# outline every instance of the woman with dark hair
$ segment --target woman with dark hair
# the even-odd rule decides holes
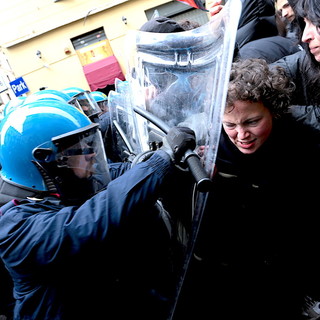
[[[308,124],[319,131],[320,129],[320,41],[320,8],[318,0],[298,0],[294,6],[295,14],[302,32],[301,41],[305,50],[283,58],[274,63],[285,68],[288,74],[296,84],[296,88],[292,102],[295,106],[292,107],[292,112],[298,120]]]
[[[320,100],[320,92],[319,88],[320,82],[320,34],[319,30],[320,20],[320,8],[317,0],[299,0],[295,7],[296,14],[302,33],[301,40],[305,50],[296,54],[284,58],[276,62],[276,64],[282,65],[293,79],[297,86],[294,103],[304,105],[319,104]]]

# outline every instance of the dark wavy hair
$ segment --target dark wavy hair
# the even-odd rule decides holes
[[[293,91],[295,90],[295,85],[286,75],[285,71],[282,67],[276,66],[269,66],[264,59],[249,59],[239,60],[233,63],[231,68],[230,79],[227,96],[227,107],[232,107],[235,101],[246,101],[257,102],[261,101],[270,111],[274,117],[279,117],[288,111]]]
[[[303,67],[300,71],[305,79],[305,84],[309,102],[311,104],[320,104],[320,63],[316,61],[314,57],[311,53],[307,44],[304,44],[303,47],[307,53],[307,57],[303,62]],[[302,35],[305,25],[304,18],[308,19],[311,23],[320,28],[320,5],[319,0],[298,0],[294,8],[297,20],[299,24]]]

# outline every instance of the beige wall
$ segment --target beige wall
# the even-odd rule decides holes
[[[16,77],[23,77],[31,92],[37,91],[43,86],[53,89],[61,89],[71,86],[76,86],[85,89],[89,89],[80,61],[72,45],[70,39],[103,26],[113,51],[119,62],[124,74],[126,73],[126,58],[125,41],[127,32],[131,29],[139,29],[142,24],[148,20],[144,11],[152,8],[171,1],[172,0],[119,0],[115,1],[97,0],[62,0],[55,3],[51,0],[10,0],[8,4],[2,5],[0,12],[1,29],[0,44],[7,56]],[[42,52],[42,60],[36,56],[37,49]],[[127,26],[123,23],[122,16],[127,17]],[[71,50],[70,54],[65,54],[65,47]],[[86,14],[91,10],[91,14]]]

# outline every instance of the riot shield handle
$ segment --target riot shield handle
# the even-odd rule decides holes
[[[210,188],[212,182],[200,161],[200,157],[196,153],[191,150],[187,150],[184,157],[189,169],[193,176],[195,180],[198,191],[203,192],[209,192]],[[167,124],[157,117],[146,110],[142,109],[135,105],[133,108],[135,112],[146,119],[152,123],[157,127],[165,134],[167,134],[170,128]]]
[[[209,178],[207,173],[204,169],[203,165],[202,165],[199,157],[196,153],[189,149],[185,153],[184,158],[185,156],[185,162],[186,162],[188,166],[190,171],[195,179],[196,183],[197,189],[200,192],[208,192],[210,189],[212,184],[212,180]]]

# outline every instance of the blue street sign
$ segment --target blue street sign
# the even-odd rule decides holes
[[[29,91],[29,89],[24,80],[22,77],[20,77],[10,82],[10,85],[16,97],[17,97]]]

